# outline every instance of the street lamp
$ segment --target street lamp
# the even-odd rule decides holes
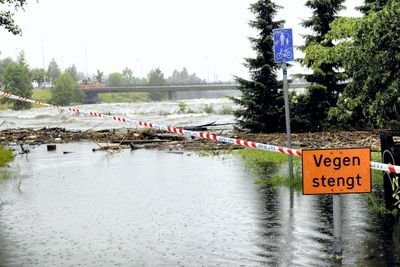
[[[43,88],[46,88],[46,75],[45,75],[46,73],[45,62],[44,49],[43,40],[41,40],[42,55],[43,71]]]
[[[207,83],[209,83],[209,69],[208,58],[209,57],[205,56],[206,65],[207,75]]]

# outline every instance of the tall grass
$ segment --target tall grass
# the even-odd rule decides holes
[[[4,169],[3,169],[8,163],[14,159],[14,156],[11,150],[7,149],[0,145],[0,179],[5,179],[9,177],[10,176],[8,172]]]
[[[293,179],[289,179],[287,163],[288,160],[287,155],[279,153],[260,150],[244,149],[237,152],[239,156],[243,159],[245,166],[259,177],[256,179],[256,183],[260,184],[269,183],[274,186],[284,185],[290,187],[301,190],[302,186],[302,161],[301,157],[294,156],[293,159],[294,175]],[[372,184],[383,184],[383,172],[376,170],[371,171]],[[380,152],[371,152],[371,159],[373,161],[380,162]]]

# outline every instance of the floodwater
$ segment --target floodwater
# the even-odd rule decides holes
[[[28,155],[18,155],[12,166],[12,178],[0,181],[0,266],[341,266],[400,266],[400,234],[399,225],[384,219],[368,210],[364,195],[342,195],[343,235],[343,259],[339,261],[330,257],[329,250],[332,246],[332,197],[303,196],[300,192],[291,192],[286,187],[272,188],[254,184],[255,177],[246,170],[240,160],[234,156],[206,157],[190,152],[175,154],[160,150],[126,150],[112,155],[101,152],[91,152],[97,145],[92,143],[74,143],[70,144],[58,144],[56,151],[48,152],[45,145],[32,148]]]
[[[45,145],[30,148],[29,155],[18,155],[10,165],[11,178],[0,181],[0,266],[400,266],[400,231],[399,223],[370,211],[367,202],[368,194],[342,195],[343,259],[334,259],[329,251],[333,246],[332,198],[328,196],[304,196],[285,187],[274,188],[255,184],[256,177],[246,169],[240,159],[232,155],[216,157],[204,157],[191,152],[176,154],[160,150],[126,150],[113,154],[91,151],[97,144],[83,143],[57,144],[57,151],[48,152]],[[166,125],[180,126],[205,124],[215,121],[218,125],[234,122],[233,116],[222,111],[236,108],[226,99],[210,100],[189,100],[184,102],[193,112],[179,113],[179,102],[123,104],[103,104],[80,106],[83,110],[101,112]],[[128,127],[128,125],[91,118],[73,116],[46,108],[15,112],[8,110],[0,112],[1,128],[32,127],[61,127],[80,130]],[[214,109],[211,114],[203,112],[206,106]]]
[[[198,99],[179,101],[149,102],[137,103],[96,104],[90,105],[80,105],[75,107],[87,112],[99,112],[103,114],[109,114],[135,120],[140,120],[160,125],[168,125],[176,127],[202,125],[215,122],[225,129],[231,129],[234,122],[234,117],[232,112],[236,107],[231,100],[223,97],[218,99]],[[0,112],[0,117],[1,129],[10,128],[21,128],[28,127],[32,128],[51,127],[62,127],[71,130],[83,130],[92,129],[96,130],[113,128],[132,127],[129,123],[120,123],[102,118],[78,116],[66,110],[58,111],[54,109],[45,107],[19,111],[5,110]],[[185,110],[182,109],[182,104],[185,106]]]

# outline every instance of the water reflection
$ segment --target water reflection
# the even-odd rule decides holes
[[[194,154],[170,154],[163,151],[149,150],[124,151],[118,154],[110,155],[90,151],[96,144],[81,143],[58,145],[56,152],[46,152],[44,146],[33,149],[28,158],[20,157],[12,164],[19,168],[13,179],[0,181],[0,189],[2,205],[0,209],[0,266],[62,266],[67,265],[118,266],[329,266],[342,265],[395,266],[400,264],[399,224],[378,216],[367,209],[364,195],[346,195],[342,197],[343,231],[343,260],[339,262],[331,258],[328,252],[332,245],[332,200],[330,196],[304,196],[285,187],[277,188],[255,185],[253,176],[246,172],[239,160],[235,158],[200,157]],[[74,153],[62,154],[63,150]],[[22,183],[17,188],[18,180]]]

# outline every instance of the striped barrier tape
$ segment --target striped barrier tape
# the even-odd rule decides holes
[[[261,143],[245,140],[220,136],[211,133],[186,130],[182,128],[154,124],[149,122],[128,119],[123,117],[117,116],[107,115],[97,112],[89,112],[81,110],[77,108],[67,107],[62,107],[14,95],[7,92],[0,91],[0,96],[20,101],[28,102],[50,107],[57,110],[64,110],[84,116],[101,118],[123,123],[129,123],[136,127],[140,126],[158,130],[166,131],[171,133],[175,133],[187,137],[193,137],[203,139],[213,140],[219,142],[232,144],[257,149],[302,157],[302,152],[301,150],[284,147]],[[391,173],[400,173],[400,166],[376,162],[371,162],[371,169],[383,171]]]

